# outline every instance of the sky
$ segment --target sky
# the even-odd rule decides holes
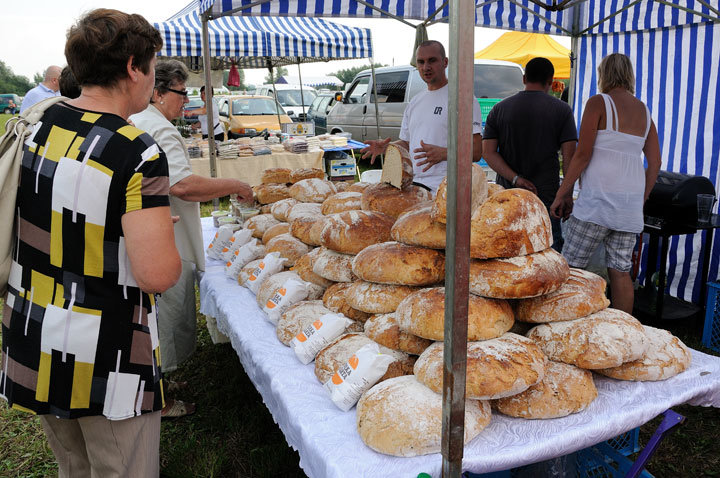
[[[32,81],[34,73],[42,73],[49,65],[65,66],[64,50],[65,35],[68,28],[86,11],[101,7],[118,9],[130,13],[139,13],[151,22],[163,21],[184,7],[190,0],[182,0],[28,0],[13,3],[12,8],[3,9],[2,41],[0,41],[0,59],[16,74],[24,75]],[[415,29],[390,19],[364,20],[333,18],[327,20],[355,27],[371,28],[376,63],[391,65],[400,65],[409,63],[414,42]],[[325,63],[302,64],[301,70],[303,77],[323,76],[335,71],[368,64],[368,59],[360,60],[342,60]],[[493,29],[475,28],[474,51],[484,48],[497,39],[504,31]],[[438,24],[428,28],[429,39],[440,41],[448,48],[448,25]],[[266,69],[245,70],[246,84],[261,84],[267,73]],[[569,49],[570,43],[568,38],[553,37]],[[289,74],[297,77],[297,67],[289,67]]]

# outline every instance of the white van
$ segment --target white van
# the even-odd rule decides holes
[[[266,84],[256,88],[254,95],[274,96],[283,107],[288,116],[295,122],[300,121],[304,121],[308,110],[317,95],[317,91],[313,87],[305,86],[296,85],[284,84]]]
[[[427,87],[415,67],[409,65],[377,68],[375,72],[378,99],[377,103],[380,126],[380,137],[398,139],[403,115],[410,100],[421,91],[425,91]],[[332,133],[349,132],[354,140],[361,141],[378,139],[375,111],[375,104],[372,97],[372,73],[370,69],[359,72],[344,94],[341,101],[337,102],[327,116],[327,130]],[[524,89],[522,79],[523,71],[521,66],[512,62],[488,60],[474,60],[474,95],[483,107],[486,99],[499,101]],[[483,123],[488,112],[483,111]]]

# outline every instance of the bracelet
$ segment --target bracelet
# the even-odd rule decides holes
[[[517,181],[520,177],[520,175],[515,175],[511,182],[511,185],[514,186],[516,185]]]

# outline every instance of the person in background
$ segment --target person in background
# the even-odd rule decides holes
[[[216,141],[224,141],[224,128],[219,119],[219,106],[213,97],[213,125],[214,137]],[[198,124],[201,130],[203,140],[208,137],[208,128],[207,113],[206,106],[202,108],[198,109],[198,123],[193,125],[196,129]],[[205,86],[201,86],[200,93],[202,101],[206,103]]]
[[[537,57],[527,63],[523,79],[525,90],[501,101],[494,106],[488,115],[483,135],[483,156],[489,165],[497,174],[496,182],[506,188],[516,187],[526,189],[536,194],[547,208],[552,204],[559,186],[560,164],[557,151],[562,152],[564,172],[576,148],[577,132],[572,110],[567,104],[548,94],[553,82],[554,68],[551,62],[545,58]],[[558,251],[562,249],[562,234],[559,220],[551,218],[553,241],[552,247]]]
[[[413,161],[414,181],[435,192],[447,172],[447,128],[449,112],[448,107],[448,80],[445,72],[448,62],[443,45],[439,41],[429,40],[420,44],[416,53],[417,68],[423,81],[427,84],[427,90],[416,95],[410,102],[404,113],[399,138],[399,144],[409,151]],[[478,101],[473,97],[473,161],[480,161],[482,152],[481,113]],[[365,141],[369,145],[362,149],[363,158],[371,157],[371,165],[376,156],[384,153],[392,138]]]
[[[59,79],[59,89],[60,95],[72,99],[79,97],[81,93],[81,89],[74,76],[69,66],[65,66],[62,70]]]
[[[155,71],[155,83],[150,105],[143,111],[130,117],[134,124],[151,135],[167,155],[169,167],[170,203],[171,213],[181,218],[175,225],[176,244],[182,259],[182,275],[177,284],[162,295],[158,301],[160,312],[158,323],[163,372],[172,372],[195,351],[196,344],[196,315],[195,292],[196,274],[204,270],[205,260],[200,219],[199,202],[236,194],[239,200],[252,200],[253,192],[249,185],[236,179],[210,178],[193,174],[190,165],[190,159],[182,136],[170,121],[182,115],[184,105],[188,102],[185,86],[188,76],[187,68],[178,60],[163,60],[158,62]],[[169,399],[163,411],[163,417],[178,417],[193,413],[196,405],[178,400]],[[182,383],[166,381],[170,392],[182,387]]]
[[[163,43],[160,34],[141,16],[99,8],[84,15],[68,31],[64,54],[82,89],[80,97],[50,106],[24,146],[17,200],[17,240],[3,313],[0,392],[13,409],[38,414],[58,464],[60,477],[158,477],[159,471],[160,412],[163,401],[157,333],[155,294],[168,290],[180,276],[181,262],[175,244],[169,204],[168,165],[164,154],[149,135],[127,124],[127,116],[145,109],[152,93],[156,55]]]
[[[602,92],[588,99],[583,113],[578,147],[550,209],[552,215],[557,218],[567,218],[565,244],[562,251],[571,267],[586,268],[590,257],[600,242],[604,243],[610,286],[612,307],[632,314],[634,291],[630,273],[637,234],[644,229],[643,206],[655,184],[661,164],[660,150],[657,131],[647,106],[634,96],[635,79],[630,59],[623,54],[613,53],[602,60],[598,68],[598,89]],[[571,195],[574,184],[579,178],[581,183],[580,195],[574,205]],[[643,167],[643,152],[649,167]]]
[[[26,94],[21,104],[20,113],[22,113],[31,106],[46,98],[52,97],[60,95],[59,90],[59,79],[61,72],[61,67],[53,65],[46,69],[44,76],[44,80],[35,87],[29,90]]]

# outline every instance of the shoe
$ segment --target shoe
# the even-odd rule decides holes
[[[168,401],[166,401],[166,406],[162,409],[161,414],[161,418],[179,418],[185,416],[194,414],[196,407],[194,403],[187,403],[180,400],[171,399]]]

